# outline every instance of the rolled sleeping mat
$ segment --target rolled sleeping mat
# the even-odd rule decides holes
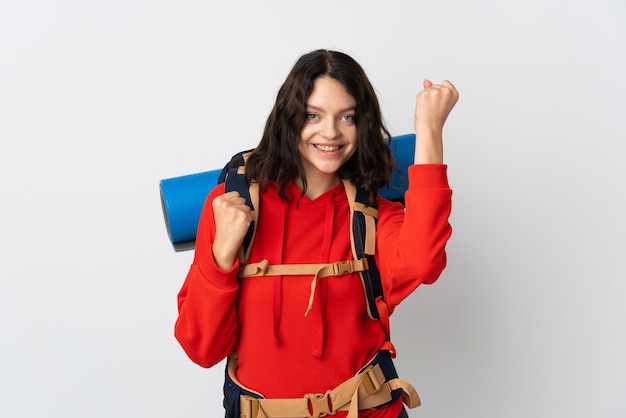
[[[203,206],[208,194],[218,183],[218,179],[222,168],[204,172],[160,180],[160,194],[162,207],[167,233],[175,251],[186,251],[194,248],[198,223]],[[408,166],[414,163],[415,139],[415,134],[400,135],[392,138],[391,147],[397,167],[401,174],[394,172],[391,178],[389,187],[379,189],[379,195],[390,200],[403,202],[404,194],[408,186]]]

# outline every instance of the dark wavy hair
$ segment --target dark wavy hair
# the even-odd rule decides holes
[[[356,107],[354,117],[357,133],[357,143],[356,152],[339,170],[338,175],[344,179],[349,179],[359,188],[365,191],[370,204],[374,201],[378,189],[388,185],[395,165],[390,146],[391,136],[383,122],[378,100],[373,88],[361,66],[351,57],[341,52],[325,50],[316,50],[300,57],[290,72],[279,90],[274,106],[267,120],[262,139],[246,161],[246,177],[249,182],[257,181],[262,189],[266,189],[270,181],[275,181],[278,193],[283,200],[287,200],[285,191],[288,183],[300,177],[306,193],[307,184],[304,171],[298,149],[302,129],[306,121],[306,103],[312,91],[316,78],[327,76],[337,80],[356,101]]]

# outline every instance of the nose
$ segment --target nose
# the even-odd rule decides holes
[[[337,121],[333,118],[326,118],[321,128],[321,134],[324,138],[331,139],[336,139],[339,135],[339,130],[337,125]]]

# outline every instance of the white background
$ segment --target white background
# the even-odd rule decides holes
[[[444,130],[450,182],[454,190],[449,266],[435,285],[421,288],[395,311],[392,336],[399,352],[398,369],[420,392],[424,404],[410,416],[431,418],[626,417],[626,320],[624,164],[626,133],[626,4],[622,0],[568,1],[325,1],[156,1],[0,0],[0,247],[0,417],[63,417],[221,417],[222,364],[206,371],[190,362],[173,337],[177,295],[193,253],[174,253],[167,238],[160,206],[158,184],[161,179],[218,168],[236,151],[256,145],[278,88],[298,56],[315,48],[332,48],[348,52],[362,64],[378,92],[387,122],[394,136],[411,132],[414,98],[424,77],[453,80],[462,95]]]

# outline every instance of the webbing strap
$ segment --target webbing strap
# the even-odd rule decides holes
[[[240,418],[316,418],[327,415],[333,415],[338,411],[348,411],[347,418],[358,418],[358,410],[372,409],[392,401],[392,390],[402,389],[402,400],[410,408],[414,408],[420,405],[419,396],[413,387],[407,382],[398,378],[387,380],[378,364],[367,368],[361,373],[346,381],[337,387],[322,394],[306,394],[303,398],[289,399],[268,399],[245,396],[240,396]]]
[[[264,276],[293,275],[314,275],[318,278],[322,278],[332,276],[339,276],[345,274],[364,271],[368,269],[368,263],[367,259],[351,260],[325,264],[284,264],[272,265],[266,260],[256,263],[250,263],[242,266],[237,277],[242,278]]]
[[[367,271],[368,267],[368,260],[366,258],[359,260],[351,260],[325,264],[290,264],[270,265],[267,260],[257,263],[252,263],[244,265],[240,268],[239,278],[266,276],[293,275],[313,275],[310,287],[310,293],[307,307],[304,316],[307,316],[312,309],[315,296],[318,279],[333,276],[338,276],[351,273]]]

